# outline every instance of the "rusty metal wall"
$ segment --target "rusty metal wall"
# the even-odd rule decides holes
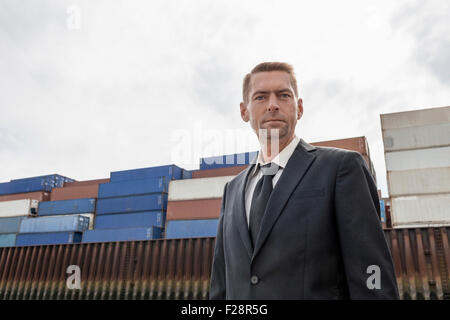
[[[0,248],[0,299],[207,299],[215,238],[198,238],[194,239],[172,239],[122,242],[96,243]],[[450,227],[444,228],[388,229],[384,232],[393,257],[401,299],[450,299],[449,281],[450,267]],[[66,281],[69,275],[65,273],[69,265],[78,265],[81,269],[81,290],[71,290],[67,288]]]

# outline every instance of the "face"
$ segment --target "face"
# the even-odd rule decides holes
[[[301,117],[303,112],[302,99],[298,99],[295,94],[291,84],[289,74],[283,71],[272,71],[253,74],[250,81],[250,89],[247,106],[243,101],[240,106],[242,120],[249,122],[259,139],[259,129],[267,129],[267,135],[268,141],[271,137],[271,130],[278,129],[280,146],[285,146],[293,138],[297,122]]]

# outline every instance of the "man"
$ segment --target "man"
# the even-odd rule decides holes
[[[360,153],[335,148],[315,147],[296,137],[295,127],[303,112],[302,99],[298,98],[297,83],[291,66],[285,63],[263,63],[256,66],[244,79],[243,98],[240,109],[242,119],[250,124],[260,141],[261,148],[256,161],[225,185],[211,275],[210,299],[398,299],[398,293],[392,261],[379,219],[379,201],[376,187]]]

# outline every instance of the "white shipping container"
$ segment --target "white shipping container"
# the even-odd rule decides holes
[[[431,148],[413,150],[389,152],[385,152],[386,166],[387,171],[405,170],[420,169],[442,167],[450,167],[450,147]]]
[[[438,193],[450,193],[450,167],[446,167],[442,168],[433,168],[396,171],[388,171],[388,177],[389,193],[391,197],[406,195],[414,195]]]
[[[21,199],[23,200],[18,200],[4,201],[0,202],[0,217],[26,216],[31,215],[31,208],[37,209],[39,201],[31,199]]]
[[[435,147],[448,146],[450,145],[450,122],[448,123],[425,126],[395,129],[383,130],[384,151],[395,151],[409,149],[415,149]]]
[[[170,181],[169,188],[168,197],[168,201],[192,200],[197,199],[209,199],[222,198],[225,184],[234,178],[236,176],[224,176],[222,177],[215,177],[201,178],[181,180],[174,180]]]
[[[391,199],[391,220],[394,228],[420,225],[427,226],[450,225],[450,194],[437,194],[435,195],[407,196],[408,197],[395,197]]]
[[[436,108],[423,109],[403,112],[385,114],[381,114],[381,126],[383,130],[411,127],[420,126],[434,125],[439,124],[446,123],[450,122],[450,107],[440,107]]]

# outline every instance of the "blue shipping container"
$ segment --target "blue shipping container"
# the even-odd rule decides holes
[[[380,202],[380,216],[381,222],[386,222],[386,218],[385,201],[383,200],[379,200]]]
[[[62,187],[65,182],[70,182],[75,180],[69,178],[58,175],[50,175],[35,177],[11,180],[10,182],[0,183],[0,194],[10,194],[31,192],[40,191],[50,191],[56,187]]]
[[[118,182],[105,183],[99,185],[98,194],[98,198],[122,197],[125,196],[146,194],[157,193],[168,193],[168,188],[169,180],[165,177],[158,177],[160,178],[155,178],[139,180],[134,180]]]
[[[81,232],[88,229],[90,219],[87,217],[79,215],[77,216],[68,216],[51,216],[43,217],[29,218],[22,220],[20,227],[20,233],[37,233],[50,232],[79,231]]]
[[[159,177],[164,176],[168,178],[168,180],[177,179],[182,179],[182,168],[175,165],[166,165],[164,166],[160,166],[129,170],[121,171],[111,172],[110,177],[110,181],[113,182],[132,180],[146,179]]]
[[[202,158],[200,160],[200,170],[213,169],[228,167],[238,166],[243,165],[250,164],[257,155],[258,152],[246,152],[244,153],[234,154],[218,156]]]
[[[217,235],[218,223],[219,219],[201,219],[197,220],[171,220],[167,222],[166,233],[165,238],[170,238],[174,239],[179,238],[185,238],[208,237],[214,237]]]
[[[123,241],[136,241],[143,240],[160,239],[162,229],[158,227],[152,227],[146,228],[135,228],[113,229],[102,229],[86,231],[83,235],[83,242],[100,242]]]
[[[95,213],[95,198],[84,198],[86,199],[63,200],[53,201],[39,202],[38,213],[39,216],[56,215],[66,214],[89,213]]]
[[[16,234],[14,233],[12,234],[0,234],[0,247],[11,247],[15,246],[16,240]]]
[[[183,179],[191,179],[192,177],[192,171],[183,169],[182,178]]]
[[[146,227],[155,226],[159,227],[163,227],[165,223],[165,219],[166,213],[162,211],[155,211],[151,212],[128,213],[122,214],[98,215],[95,220],[95,229],[108,229],[123,228]]]
[[[0,218],[0,234],[17,233],[19,232],[20,225],[21,221],[26,217],[24,216],[15,216],[17,217]]]
[[[82,232],[56,232],[52,233],[30,233],[18,234],[16,240],[16,246],[44,245],[51,244],[64,244],[77,243],[81,242],[82,236]]]
[[[106,214],[119,213],[136,212],[143,211],[166,210],[167,206],[167,194],[152,194],[148,195],[144,195],[124,197],[102,199],[98,199],[97,208],[97,215]]]

